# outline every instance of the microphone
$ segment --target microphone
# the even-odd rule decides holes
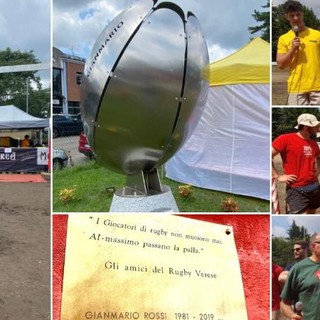
[[[296,313],[299,315],[303,314],[302,313],[303,303],[301,301],[297,301],[299,302],[296,302],[295,307]]]
[[[295,34],[296,37],[300,36],[299,35],[299,26],[295,25],[294,27],[293,25],[293,30]]]

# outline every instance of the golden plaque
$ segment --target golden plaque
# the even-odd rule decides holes
[[[221,225],[168,214],[129,214],[123,215],[113,214],[69,215],[67,237],[61,316],[62,320],[114,319],[147,320],[246,320],[247,315],[240,267],[231,226]]]

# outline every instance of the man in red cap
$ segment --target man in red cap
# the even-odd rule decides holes
[[[273,164],[272,175],[278,182],[286,184],[287,190],[286,200],[289,208],[289,213],[296,214],[304,214],[302,213],[314,214],[320,205],[320,188],[318,179],[320,172],[320,150],[318,144],[313,138],[319,131],[320,123],[314,115],[305,113],[300,115],[297,120],[298,125],[294,128],[298,129],[298,132],[285,134],[281,135],[274,140],[272,144],[272,159],[279,153],[282,159],[284,174],[279,174]]]

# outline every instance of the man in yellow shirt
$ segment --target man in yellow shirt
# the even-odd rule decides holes
[[[320,31],[315,30],[305,26],[303,16],[303,8],[300,2],[292,0],[287,0],[283,6],[286,18],[289,22],[292,28],[285,34],[281,35],[278,41],[277,54],[277,63],[280,69],[290,68],[290,74],[287,81],[288,91],[288,105],[320,105]]]

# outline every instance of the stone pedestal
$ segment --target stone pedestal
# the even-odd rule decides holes
[[[170,187],[165,185],[162,185],[163,192],[158,194],[148,195],[140,196],[142,195],[132,196],[122,196],[117,192],[114,194],[110,209],[110,212],[180,212],[177,206]]]

